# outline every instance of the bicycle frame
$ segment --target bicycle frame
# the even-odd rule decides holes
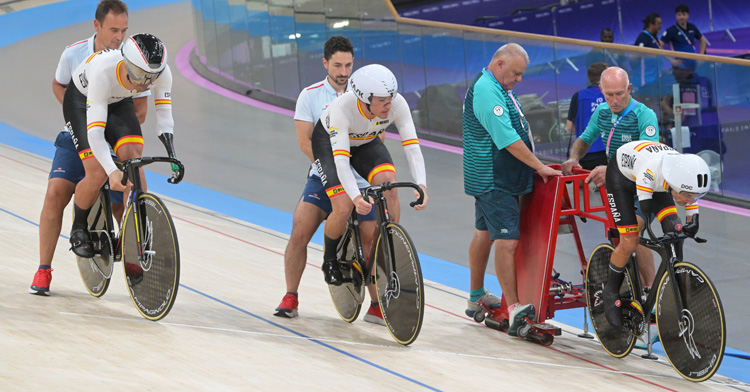
[[[657,301],[657,292],[656,288],[660,278],[667,272],[670,280],[675,281],[675,274],[674,265],[683,260],[677,255],[682,255],[682,246],[685,239],[690,237],[682,233],[669,233],[662,237],[657,239],[649,225],[645,225],[650,239],[640,237],[640,244],[658,253],[661,258],[661,262],[657,270],[652,283],[652,290],[650,291],[644,304],[641,304],[644,317],[649,317]],[[639,271],[633,255],[626,266],[632,273],[632,282],[633,287],[636,291],[635,295],[642,292]],[[676,284],[672,286],[673,288],[675,301],[681,311],[683,309],[682,299]],[[707,241],[696,237],[694,239],[700,243]]]
[[[136,223],[136,236],[138,244],[138,250],[139,258],[142,262],[144,249],[141,233],[146,233],[145,226],[146,216],[145,209],[136,202],[143,193],[139,169],[141,167],[156,162],[168,162],[177,164],[179,168],[179,172],[167,181],[174,184],[180,183],[184,175],[184,166],[177,159],[162,157],[146,157],[144,158],[137,158],[125,161],[122,165],[122,169],[124,173],[122,182],[125,186],[130,178],[132,185],[129,197],[127,201],[125,211],[132,205],[134,206],[134,215]],[[110,188],[107,181],[100,189],[100,195],[102,202],[102,209],[97,211],[96,214],[104,213],[108,226],[110,229],[108,235],[110,242],[110,253],[115,261],[120,261],[122,256],[121,245],[122,231],[122,226],[120,225],[120,234],[116,233],[112,211],[110,195]]]
[[[363,192],[364,196],[373,197],[374,201],[373,206],[376,210],[378,224],[372,239],[367,258],[364,257],[361,236],[359,229],[359,223],[356,210],[352,210],[351,223],[355,230],[353,230],[354,235],[356,258],[363,270],[361,271],[367,284],[373,284],[374,280],[371,274],[372,270],[376,268],[373,264],[375,248],[376,242],[378,238],[378,234],[387,241],[387,226],[390,221],[387,205],[387,200],[383,193],[385,191],[400,187],[410,187],[418,190],[420,196],[418,200],[409,204],[412,206],[422,203],[424,198],[422,190],[414,184],[405,182],[403,183],[385,183],[381,185],[373,186],[366,188]],[[384,246],[384,252],[386,272],[389,276],[393,268],[392,250],[390,246]]]
[[[143,157],[128,160],[123,163],[122,169],[124,173],[122,183],[125,186],[130,178],[132,185],[127,206],[134,206],[134,214],[138,255],[140,261],[144,261],[144,256],[148,252],[143,245],[144,240],[148,240],[150,238],[143,238],[143,233],[150,233],[145,226],[147,219],[145,208],[135,201],[144,193],[141,183],[140,168],[149,164],[156,162],[168,162],[177,164],[179,168],[178,173],[167,181],[175,185],[180,182],[184,175],[184,167],[181,162],[174,158],[160,157]],[[120,242],[118,238],[118,246]]]

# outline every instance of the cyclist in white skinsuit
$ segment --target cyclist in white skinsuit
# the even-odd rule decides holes
[[[85,177],[76,185],[75,200],[75,216],[70,239],[73,251],[80,257],[93,257],[94,253],[86,227],[88,213],[95,200],[101,186],[109,177],[111,189],[126,191],[127,187],[121,184],[123,173],[116,166],[109,152],[110,145],[120,161],[142,156],[143,139],[131,98],[148,89],[154,92],[159,137],[171,157],[175,157],[173,142],[173,124],[171,104],[171,93],[172,75],[168,66],[166,49],[159,39],[149,34],[136,34],[127,39],[121,50],[105,50],[92,55],[74,71],[71,85],[66,88],[63,104],[63,111],[67,125],[85,169]],[[145,180],[141,172],[141,178],[145,187]]]
[[[699,227],[697,199],[705,195],[711,183],[710,173],[707,164],[697,155],[679,153],[669,146],[659,143],[647,141],[634,141],[621,146],[609,162],[606,175],[606,186],[610,208],[620,236],[620,240],[610,259],[608,278],[603,294],[605,315],[610,324],[616,327],[622,327],[622,313],[620,307],[619,289],[624,278],[623,272],[629,258],[639,244],[639,231],[633,200],[637,194],[640,203],[640,207],[648,217],[652,212],[661,223],[663,232],[676,232],[682,231],[689,235],[695,235]],[[683,227],[677,214],[675,203],[685,207],[688,224]],[[677,254],[681,257],[681,246]]]
[[[49,295],[53,258],[61,230],[64,211],[72,197],[76,184],[84,177],[85,171],[68,130],[64,128],[57,136],[55,143],[55,152],[51,167],[39,223],[39,265],[31,286],[28,292],[39,295]],[[92,54],[103,49],[117,49],[127,37],[128,21],[128,6],[119,0],[103,0],[97,5],[93,22],[95,34],[88,39],[79,41],[67,46],[61,54],[52,83],[52,89],[56,99],[62,104],[66,87],[70,83],[73,71]],[[151,91],[146,91],[132,99],[140,123],[145,121],[147,110],[147,97]],[[113,214],[118,222],[124,210],[121,192],[111,191],[110,198]]]
[[[372,185],[395,181],[395,169],[388,150],[378,136],[391,124],[395,124],[400,135],[412,176],[425,193],[424,203],[414,207],[418,210],[424,209],[427,203],[425,167],[411,113],[405,99],[397,93],[397,83],[394,75],[383,65],[373,64],[358,69],[350,79],[350,90],[332,102],[322,114],[313,132],[312,143],[315,162],[325,189],[332,203],[333,209],[326,222],[324,231],[325,253],[322,267],[327,283],[337,285],[342,284],[342,278],[335,255],[337,245],[344,232],[353,205],[359,214],[368,214],[372,207],[369,201],[362,198],[351,170],[350,165]],[[395,189],[385,193],[391,219],[397,223],[400,216],[400,207]],[[345,194],[349,197],[340,197]]]

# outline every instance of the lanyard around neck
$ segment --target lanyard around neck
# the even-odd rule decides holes
[[[535,151],[535,146],[532,134],[531,133],[530,124],[526,120],[524,115],[519,105],[514,97],[512,92],[508,90],[508,94],[513,102],[515,107],[519,114],[519,121],[522,129],[524,129],[524,120],[528,126],[528,130],[527,132],[532,148],[532,153],[536,152]]]
[[[648,35],[652,40],[653,44],[656,45],[657,48],[659,45],[655,36],[656,35],[651,34],[648,30],[643,30],[644,32],[648,34]]]
[[[635,99],[631,97],[631,101],[625,111],[623,111],[621,115],[617,118],[610,131],[607,141],[605,154],[609,159],[609,153],[610,145],[613,134],[616,127],[619,123],[634,107],[638,103]]]
[[[690,38],[688,37],[686,32],[677,24],[674,25],[678,28],[679,33],[684,37],[689,45],[691,45],[693,44]],[[686,26],[687,28],[687,23]]]

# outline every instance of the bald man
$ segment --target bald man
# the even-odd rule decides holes
[[[572,174],[572,167],[581,167],[579,161],[588,151],[592,143],[600,136],[605,147],[605,151],[608,161],[616,156],[617,149],[628,142],[641,140],[646,141],[659,142],[658,121],[655,112],[643,104],[632,98],[631,93],[632,86],[626,71],[618,67],[609,67],[601,73],[600,88],[606,102],[598,106],[592,115],[587,127],[571,148],[570,157],[562,166],[563,174]],[[649,289],[655,275],[655,271],[652,252],[640,245],[636,251],[636,256],[641,274],[642,286]],[[594,168],[586,179],[587,183],[594,182],[597,187],[604,185],[607,166],[602,165]],[[646,220],[640,211],[638,202],[636,197],[637,218],[640,230],[644,229]]]
[[[515,262],[515,254],[520,238],[520,211],[519,196],[532,191],[534,170],[547,181],[548,177],[562,174],[545,165],[534,155],[533,137],[513,88],[521,81],[529,62],[528,54],[519,44],[510,43],[498,48],[488,66],[477,75],[467,91],[463,114],[464,177],[465,193],[475,198],[475,232],[469,247],[470,290],[466,313],[470,317],[481,310],[484,305],[495,309],[501,306],[501,300],[484,288],[484,277],[492,245],[496,246],[494,260],[496,275],[506,299],[509,318],[509,335],[515,336],[525,317],[534,318],[535,310],[531,304],[522,304],[518,298]]]

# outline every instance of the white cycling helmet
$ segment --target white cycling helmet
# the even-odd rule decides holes
[[[397,94],[398,87],[396,79],[393,73],[387,67],[377,64],[371,64],[358,69],[350,78],[350,88],[354,93],[358,99],[368,104],[372,103],[372,97],[393,97]]]
[[[671,188],[677,192],[685,192],[698,194],[697,198],[704,196],[709,190],[711,182],[711,176],[709,168],[706,162],[698,156],[693,154],[683,154],[675,153],[664,156],[662,163],[662,173],[666,181]]]
[[[150,85],[157,79],[166,66],[167,62],[167,50],[163,43],[156,37],[150,34],[140,33],[131,36],[126,40],[121,50],[129,77],[133,83]]]

